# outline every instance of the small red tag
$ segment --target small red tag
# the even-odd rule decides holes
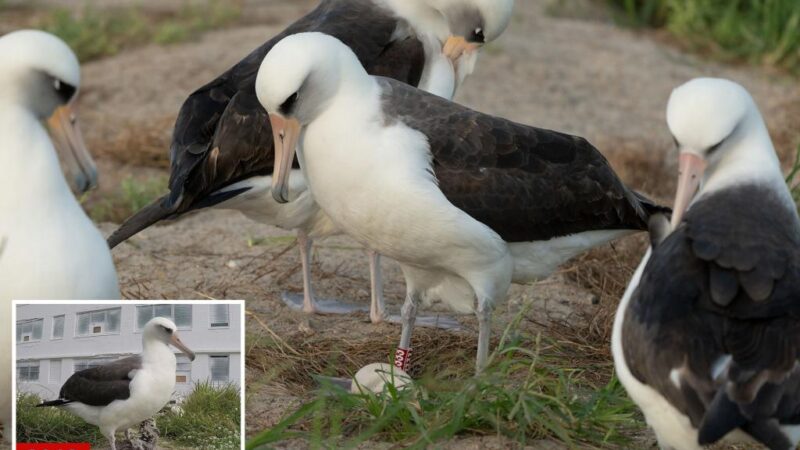
[[[394,362],[394,366],[406,372],[410,362],[411,354],[411,349],[397,348],[396,350]]]
[[[16,443],[16,450],[91,450],[90,443]]]

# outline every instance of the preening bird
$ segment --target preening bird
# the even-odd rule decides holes
[[[302,264],[304,297],[283,295],[289,306],[308,312],[345,313],[353,311],[353,306],[334,301],[319,301],[314,298],[311,282],[310,257],[312,240],[340,232],[315,202],[298,167],[292,166],[292,182],[286,185],[289,204],[278,204],[271,199],[271,175],[275,159],[268,115],[257,99],[254,86],[257,71],[265,55],[284,37],[301,32],[316,31],[334,36],[350,47],[368,72],[393,78],[451,99],[460,82],[472,72],[479,48],[502,34],[510,20],[514,0],[323,0],[317,8],[268,41],[219,77],[192,93],[182,107],[174,129],[171,150],[170,193],[128,218],[108,240],[112,248],[144,229],[164,219],[172,219],[194,210],[210,207],[238,210],[257,222],[297,231]],[[370,314],[373,323],[385,318],[378,253],[370,252],[372,298]]]
[[[492,307],[505,298],[510,282],[528,282],[548,275],[564,261],[592,247],[645,227],[651,212],[661,209],[622,184],[604,157],[584,139],[554,131],[539,129],[483,114],[389,78],[369,76],[350,48],[331,36],[318,33],[303,33],[285,38],[266,55],[255,84],[258,97],[270,115],[275,138],[276,158],[271,192],[277,202],[286,202],[297,142],[299,160],[314,199],[336,226],[365,246],[400,262],[407,282],[407,296],[402,311],[403,329],[397,360],[404,369],[418,304],[440,299],[457,312],[476,312],[480,328],[477,363],[479,371],[487,361]]]
[[[103,237],[83,211],[71,190],[59,164],[60,155],[74,189],[80,193],[94,186],[98,174],[82,138],[74,106],[80,83],[79,63],[75,55],[64,42],[51,34],[23,29],[0,37],[0,167],[4,172],[0,180],[0,235],[4,240],[0,264],[0,331],[0,376],[0,421],[8,431],[11,418],[11,343],[10,339],[12,299],[114,299],[120,296],[113,260]],[[46,122],[52,136],[52,140],[42,122]],[[4,436],[11,439],[7,430]]]
[[[126,439],[130,440],[129,429],[154,416],[171,400],[176,380],[176,357],[169,345],[173,345],[193,361],[196,355],[179,339],[176,325],[167,318],[158,317],[150,320],[145,326],[142,333],[143,350],[141,354],[129,357],[104,365],[75,372],[62,386],[58,399],[41,403],[36,407],[57,407],[62,408],[80,417],[88,423],[97,426],[109,442],[112,450],[116,450],[116,432],[122,430],[126,432]]]
[[[800,220],[763,119],[752,97],[742,86],[724,79],[698,78],[674,89],[667,107],[667,122],[679,150],[679,178],[670,234],[653,240],[655,244],[640,264],[620,304],[614,324],[612,347],[618,377],[642,411],[662,448],[697,449],[715,442],[757,441],[773,449],[795,449],[800,436]]]

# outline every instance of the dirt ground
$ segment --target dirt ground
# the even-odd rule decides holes
[[[800,89],[796,80],[767,70],[721,65],[677,49],[660,34],[621,29],[589,3],[518,0],[510,30],[483,53],[477,70],[461,91],[457,100],[471,107],[521,122],[585,136],[607,155],[621,175],[632,187],[669,202],[675,156],[663,116],[670,89],[695,76],[729,77],[748,87],[762,110],[785,160],[797,142],[800,113]],[[291,232],[259,225],[236,213],[212,210],[173,223],[150,228],[113,251],[125,297],[140,299],[247,299],[248,311],[260,321],[250,320],[248,332],[255,336],[271,332],[290,342],[310,336],[331,341],[385,342],[387,352],[375,354],[373,360],[383,360],[399,338],[399,330],[391,325],[372,326],[365,313],[344,317],[310,317],[288,310],[279,299],[281,291],[301,291],[299,256]],[[147,46],[84,65],[80,107],[84,133],[102,169],[101,190],[110,190],[125,176],[165,173],[171,125],[185,96],[217,75],[317,3],[312,0],[243,1],[245,22],[228,29],[206,33],[193,42],[163,47]],[[368,262],[362,249],[345,237],[334,237],[315,246],[314,286],[319,296],[343,298],[368,304]],[[494,326],[499,330],[524,303],[534,304],[534,317],[567,316],[577,309],[593,308],[598,297],[562,272],[531,286],[513,286],[507,303],[498,305]],[[248,434],[271,426],[300,401],[293,387],[251,369],[248,373]],[[383,259],[385,291],[390,307],[397,311],[404,295],[404,284],[396,263]],[[468,438],[443,448],[504,448],[512,444],[494,438]],[[477,336],[475,318],[463,316],[464,334]],[[174,8],[178,1],[136,1],[153,8]],[[558,444],[541,442],[531,448],[559,448]],[[106,222],[100,226],[106,234],[116,227]],[[304,443],[292,442],[285,446],[302,449]],[[71,2],[49,0],[60,5]]]

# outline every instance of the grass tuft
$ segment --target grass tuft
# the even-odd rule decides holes
[[[130,176],[123,179],[117,188],[109,194],[97,199],[91,194],[85,200],[84,205],[93,221],[98,222],[111,222],[120,223],[159,197],[167,192],[167,182],[166,177],[152,177],[139,181]]]
[[[89,442],[93,446],[107,443],[97,427],[86,423],[80,418],[60,408],[35,408],[42,401],[38,396],[24,393],[17,396],[17,442]]]
[[[800,2],[791,0],[607,0],[618,8],[624,23],[642,26],[665,27],[684,44],[700,51],[715,55],[726,61],[742,61],[779,67],[797,72],[800,68]]]
[[[235,385],[225,385],[219,386],[208,383],[197,383],[193,391],[184,400],[180,408],[167,407],[156,416],[156,424],[160,433],[160,440],[171,443],[167,448],[200,448],[214,450],[240,449],[240,391]],[[97,427],[86,423],[79,417],[59,408],[35,408],[42,401],[38,396],[30,394],[19,394],[17,401],[17,442],[88,442],[93,446],[106,446],[107,442]]]
[[[797,180],[797,176],[800,172],[800,143],[798,145],[793,163],[791,168],[785,180],[791,191],[793,198],[795,202],[798,206],[798,210],[800,211],[800,180]]]
[[[353,448],[368,441],[390,442],[413,448],[427,448],[460,436],[501,436],[523,444],[546,438],[557,439],[572,447],[582,445],[603,446],[626,444],[631,431],[641,427],[632,404],[616,379],[595,383],[586,371],[564,364],[557,344],[538,334],[534,336],[519,333],[519,317],[506,331],[486,370],[475,378],[468,369],[455,373],[446,369],[438,373],[426,373],[409,388],[398,391],[390,385],[382,394],[352,394],[334,386],[324,386],[313,394],[309,400],[275,426],[253,437],[247,444],[248,449],[267,447],[292,439],[303,438],[314,448]],[[436,368],[448,368],[448,364],[437,363]]]
[[[200,4],[186,2],[179,12],[170,14],[151,14],[141,7],[121,8],[112,8],[105,10],[98,10],[88,5],[81,10],[77,11],[62,8],[53,10],[37,27],[61,37],[75,52],[79,60],[83,62],[114,55],[123,50],[150,43],[162,44],[171,44],[185,41],[193,38],[199,33],[228,25],[238,19],[241,14],[241,8],[238,3],[221,0],[210,0],[206,3]]]
[[[181,412],[167,411],[157,419],[157,424],[162,436],[177,444],[191,448],[216,449],[232,449],[239,448],[241,440],[240,433],[240,391],[238,387],[232,384],[219,386],[206,382],[196,383],[194,390],[185,400],[181,406]]]

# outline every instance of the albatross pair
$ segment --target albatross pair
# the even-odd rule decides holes
[[[0,258],[0,390],[0,422],[6,427],[5,438],[10,439],[8,431],[11,417],[11,337],[11,299],[115,299],[120,297],[116,274],[110,252],[103,238],[72,194],[59,165],[58,150],[77,192],[83,192],[95,183],[96,170],[82,139],[73,107],[80,82],[79,64],[73,52],[57,37],[38,31],[18,31],[0,37],[0,167],[4,171],[0,181],[0,238],[3,242]],[[42,123],[46,119],[55,142],[55,149]]]
[[[602,155],[584,139],[554,131],[539,129],[480,113],[396,81],[368,75],[351,49],[330,35],[305,33],[286,37],[266,55],[256,82],[257,96],[269,113],[274,133],[276,158],[272,194],[278,202],[286,202],[290,171],[298,142],[298,158],[314,199],[337,227],[369,248],[399,261],[407,282],[407,297],[402,309],[403,329],[396,359],[401,369],[407,364],[417,305],[439,299],[458,312],[476,312],[479,325],[477,369],[487,363],[491,312],[496,302],[503,300],[511,282],[528,282],[548,275],[564,261],[596,245],[645,227],[651,212],[661,209],[623,185]]]
[[[680,174],[671,226],[663,219],[653,230],[654,248],[644,257],[619,305],[613,331],[613,354],[619,379],[642,410],[661,448],[698,449],[722,439],[729,442],[755,440],[773,449],[795,449],[800,441],[800,222],[796,206],[787,187],[766,126],[751,96],[740,85],[722,79],[696,79],[676,89],[669,100],[666,119],[679,149]]]
[[[175,218],[193,210],[209,207],[238,210],[258,222],[297,231],[302,264],[304,295],[300,299],[285,295],[284,300],[292,307],[309,312],[349,312],[360,307],[315,299],[311,285],[310,254],[312,239],[341,232],[317,205],[297,166],[286,167],[292,172],[291,183],[285,185],[288,204],[274,203],[270,194],[274,161],[272,133],[266,112],[256,99],[255,78],[263,57],[284,37],[301,32],[318,31],[338,38],[353,50],[361,64],[368,72],[393,78],[450,99],[464,78],[472,72],[479,48],[502,34],[510,20],[514,0],[323,0],[318,7],[257,49],[222,75],[191,94],[182,107],[175,126],[171,150],[170,193],[129,218],[108,240],[112,248],[147,227],[163,219]],[[385,319],[378,254],[370,251],[371,292],[370,318],[374,323]],[[302,47],[300,53],[313,50]]]
[[[125,430],[126,439],[130,440],[129,429],[154,416],[171,400],[176,380],[176,357],[169,345],[175,346],[193,361],[196,355],[179,339],[176,325],[168,319],[159,317],[150,320],[145,326],[142,333],[143,350],[141,354],[125,358],[108,364],[79,371],[73,374],[61,388],[58,399],[41,403],[37,407],[61,407],[80,417],[88,423],[97,426],[109,442],[112,450],[116,449],[116,431]]]

